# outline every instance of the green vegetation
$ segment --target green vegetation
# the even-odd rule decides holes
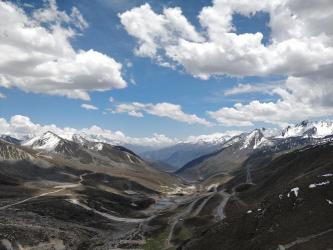
[[[177,237],[181,240],[185,240],[188,239],[192,236],[191,231],[187,228],[183,226],[182,226],[180,231],[177,236],[179,236]]]
[[[153,238],[147,239],[143,249],[146,250],[160,250],[164,249],[166,240],[168,236],[167,232],[165,231],[161,233],[160,234]]]

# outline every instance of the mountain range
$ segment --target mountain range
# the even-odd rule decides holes
[[[333,205],[332,181],[333,171],[333,127],[331,121],[310,122],[305,121],[278,131],[259,129],[229,137],[219,134],[194,138],[164,149],[165,155],[184,156],[183,160],[198,156],[186,163],[173,174],[162,171],[154,164],[125,147],[95,140],[85,134],[61,135],[49,131],[25,140],[20,140],[8,135],[0,137],[0,249],[37,249],[41,250],[62,249],[91,249],[95,250],[114,249],[179,249],[183,250],[210,249],[317,249],[322,250],[333,248],[331,239],[333,235],[331,210]]]
[[[273,134],[265,129],[256,129],[248,133],[243,133],[234,137],[222,144],[218,150],[192,160],[176,171],[177,174],[189,179],[204,179],[219,173],[227,174],[237,169],[246,162],[250,155],[255,154],[273,154],[290,150],[309,145],[313,145],[329,141],[333,138],[333,123],[329,121],[312,122],[304,121],[293,126],[289,126],[278,133]]]
[[[141,152],[141,151],[138,152],[143,158],[153,163],[156,167],[170,172],[175,171],[181,172],[181,168],[186,166],[187,163],[192,164],[191,161],[199,161],[207,155],[215,153],[223,148],[227,147],[238,140],[244,140],[244,145],[238,146],[243,149],[251,147],[253,150],[267,146],[274,145],[283,141],[282,139],[295,138],[314,138],[319,139],[329,135],[333,134],[333,125],[331,121],[324,121],[314,122],[304,121],[298,124],[286,126],[286,128],[281,130],[273,129],[265,129],[265,128],[254,130],[252,136],[260,136],[252,141],[251,133],[240,133],[237,135],[232,136],[220,133],[195,137],[191,139],[179,142],[173,145],[158,149]],[[261,135],[256,133],[255,131],[261,131]],[[288,139],[292,141],[297,141],[293,139]]]

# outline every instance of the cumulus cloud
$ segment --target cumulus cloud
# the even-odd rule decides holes
[[[162,15],[156,14],[147,3],[139,7],[134,8],[119,15],[121,22],[124,26],[129,34],[137,38],[138,40],[138,45],[134,52],[138,55],[151,57],[155,59],[160,60],[158,52],[162,48],[163,44],[177,44],[179,39],[182,38],[199,42],[204,39],[195,30],[195,29],[182,14],[181,8],[169,8],[165,9]]]
[[[126,136],[122,131],[113,131],[94,125],[88,128],[79,129],[68,127],[61,128],[55,125],[56,124],[43,125],[33,122],[29,117],[21,115],[15,115],[8,120],[0,117],[0,135],[9,135],[21,139],[26,139],[43,134],[48,131],[50,131],[66,139],[71,139],[74,134],[79,134],[93,141],[100,141],[116,145],[133,145],[155,147],[166,147],[181,142],[197,142],[201,140],[210,141],[220,137],[229,138],[238,134],[242,133],[242,131],[233,130],[205,135],[189,136],[183,140],[172,138],[162,134],[154,133],[149,137],[134,137]]]
[[[224,107],[216,111],[209,111],[208,114],[222,124],[226,126],[252,126],[256,122],[261,122],[275,124],[282,126],[285,126],[287,122],[326,116],[332,114],[333,114],[333,102],[331,97],[333,94],[333,86],[330,81],[326,82],[323,78],[321,84],[318,84],[314,81],[307,78],[296,78],[290,77],[283,86],[275,88],[271,91],[279,97],[276,102],[263,102],[256,100],[246,104],[237,103],[232,107]]]
[[[27,92],[42,93],[53,95],[57,95],[80,99],[89,100],[89,91],[103,91],[115,88],[126,88],[126,83],[121,75],[122,65],[106,55],[92,49],[88,50],[75,50],[71,44],[71,39],[80,34],[88,25],[77,8],[73,7],[70,14],[58,10],[55,0],[50,0],[43,8],[35,10],[30,14],[25,13],[23,9],[13,3],[7,2],[0,2],[0,86],[7,88],[16,87]]]
[[[81,108],[88,110],[98,110],[98,107],[95,106],[91,104],[81,104]]]
[[[26,116],[20,115],[15,115],[10,118],[8,122],[5,118],[0,118],[0,134],[10,135],[20,139],[24,139],[26,137],[30,137],[44,133],[48,131],[51,131],[58,134],[62,134],[65,138],[66,137],[74,133],[75,133],[76,129],[66,127],[64,128],[59,128],[53,124],[43,126],[37,123],[32,122],[30,118]]]
[[[66,139],[71,139],[73,134],[80,134],[92,140],[100,141],[113,144],[125,145],[128,144],[144,146],[148,146],[161,147],[177,143],[177,139],[168,137],[162,134],[155,133],[150,137],[132,137],[126,136],[123,132],[119,131],[114,132],[94,125],[89,128],[78,129],[69,127],[61,128],[53,124],[47,125],[41,125],[32,121],[29,117],[20,115],[16,115],[11,117],[8,121],[5,119],[0,117],[0,134],[10,135],[20,139],[26,139],[29,137],[40,135],[48,131],[51,131]]]
[[[286,0],[279,1],[263,0],[246,1],[230,0],[214,0],[211,6],[203,7],[198,16],[200,29],[196,30],[186,19],[179,8],[167,8],[160,14],[156,13],[148,4],[134,8],[119,15],[124,28],[129,34],[137,39],[136,53],[141,56],[149,57],[161,62],[176,66],[180,65],[189,73],[202,79],[207,79],[212,76],[223,75],[235,77],[280,75],[286,79],[285,83],[276,86],[268,84],[258,85],[247,84],[239,85],[226,91],[224,95],[233,95],[258,92],[271,93],[278,97],[275,101],[268,102],[257,100],[246,103],[237,103],[230,107],[223,107],[215,111],[209,111],[208,114],[220,124],[230,126],[251,126],[257,122],[263,122],[281,125],[291,121],[333,115],[332,87],[333,83],[333,32],[331,26],[333,22],[333,2],[329,0],[316,1]],[[270,43],[266,45],[262,42],[263,36],[262,32],[238,34],[232,18],[235,13],[249,17],[259,12],[269,13]],[[169,11],[176,17],[172,23],[170,20]],[[139,29],[135,30],[137,22]]]
[[[195,123],[207,126],[211,126],[212,124],[210,122],[203,118],[198,117],[197,115],[185,113],[180,105],[165,102],[153,104],[148,102],[147,104],[138,102],[133,102],[131,103],[118,103],[115,107],[111,112],[116,113],[126,113],[131,116],[138,117],[144,117],[143,111],[148,114],[157,116],[162,117],[166,117],[177,121],[184,122],[190,124],[195,124]]]
[[[295,1],[287,0],[282,1],[258,0],[254,1],[214,0],[212,6],[203,7],[198,17],[202,28],[202,33],[197,32],[193,26],[189,23],[179,8],[165,8],[162,14],[155,13],[148,4],[134,8],[119,15],[121,22],[128,33],[138,39],[138,46],[135,51],[138,55],[156,58],[162,58],[166,61],[182,65],[186,70],[195,76],[206,79],[213,75],[247,76],[277,74],[302,75],[319,67],[333,62],[332,32],[329,25],[333,22],[332,4],[331,0],[315,1],[310,1],[306,4],[299,0]],[[262,42],[263,36],[261,32],[253,33],[237,34],[232,22],[233,14],[238,13],[246,16],[250,16],[259,11],[267,12],[270,16],[269,25],[272,31],[270,44],[266,47]]]

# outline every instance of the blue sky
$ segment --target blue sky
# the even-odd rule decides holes
[[[253,109],[248,105],[244,111],[239,108],[233,108],[236,103],[247,105],[254,101],[259,101],[260,105],[270,103],[275,107],[279,108],[279,100],[287,100],[286,91],[293,95],[297,96],[293,89],[284,84],[292,76],[299,75],[297,69],[288,71],[283,67],[266,71],[260,69],[252,73],[251,62],[246,64],[250,69],[239,73],[236,77],[233,72],[243,70],[237,69],[214,68],[210,69],[204,68],[209,76],[204,79],[197,76],[197,67],[194,69],[180,59],[172,60],[163,50],[164,44],[159,44],[161,53],[165,61],[173,61],[175,68],[160,66],[153,57],[139,55],[133,52],[140,44],[140,38],[128,32],[129,28],[121,22],[120,14],[147,3],[154,13],[163,15],[163,9],[178,7],[182,10],[182,14],[195,29],[199,33],[203,33],[208,29],[203,26],[198,17],[204,7],[210,6],[218,10],[219,6],[209,1],[155,1],[123,0],[71,1],[59,0],[56,3],[59,11],[70,13],[73,7],[77,8],[89,26],[81,31],[74,37],[69,40],[70,44],[76,51],[92,49],[106,55],[122,65],[121,73],[123,78],[127,83],[127,88],[98,91],[89,91],[90,100],[74,99],[46,93],[34,93],[17,85],[6,88],[0,86],[0,92],[7,97],[0,99],[0,116],[8,120],[13,116],[19,114],[29,117],[33,122],[41,124],[55,124],[60,127],[86,128],[95,125],[114,131],[120,130],[129,136],[141,137],[150,135],[154,133],[164,134],[170,137],[184,138],[190,135],[196,135],[233,130],[249,130],[255,127],[271,127],[282,126],[294,120],[290,116],[275,120],[274,114],[260,119],[252,118],[238,122],[239,115],[234,112],[246,112]],[[258,8],[250,14],[245,14],[235,8],[232,13],[232,28],[229,32],[239,35],[247,33],[253,34],[260,32],[263,38],[260,43],[266,48],[272,45],[272,28],[270,24],[270,15],[264,7]],[[144,117],[134,117],[125,112],[113,112],[119,104],[127,104],[137,102],[145,104],[153,104],[165,102],[181,106],[181,110],[186,114],[195,115],[209,122],[210,127],[196,122],[190,123],[156,115],[144,109],[137,112],[143,112]],[[37,9],[47,5],[42,1],[21,1],[12,1],[18,8],[22,8],[27,16]],[[325,109],[317,117],[309,113],[303,116],[295,117],[295,120],[329,117],[329,112]],[[99,110],[86,110],[80,106],[84,103],[94,105]],[[226,112],[210,114],[206,112],[215,112],[224,108],[231,108],[232,114]],[[241,83],[252,89],[244,92],[238,91]],[[235,94],[226,95],[226,91],[237,88]],[[223,66],[223,58],[229,56],[227,51],[220,57]],[[207,36],[206,40],[213,43],[213,38]],[[258,90],[253,90],[252,86],[259,86]],[[255,53],[260,49],[256,43]],[[224,122],[229,118],[235,122]],[[288,41],[292,38],[286,37],[284,41]],[[108,101],[111,96],[115,101]],[[240,63],[239,68],[245,67]]]

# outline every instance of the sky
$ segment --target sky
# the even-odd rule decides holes
[[[19,136],[35,134],[48,129],[64,132],[82,130],[94,133],[103,133],[120,140],[160,144],[166,144],[195,135],[218,133],[232,134],[236,131],[249,131],[257,127],[279,128],[303,120],[332,119],[333,109],[333,33],[331,27],[333,20],[333,2],[329,0],[314,1],[286,0],[275,1],[267,0],[164,1],[160,0],[149,1],[133,0],[27,1],[18,0],[0,2],[0,133],[11,133]]]

